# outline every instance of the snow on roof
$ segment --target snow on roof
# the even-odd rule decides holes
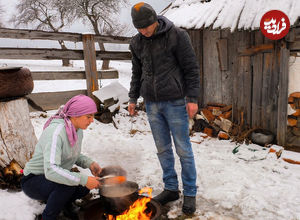
[[[268,10],[281,10],[289,17],[291,25],[295,24],[300,14],[300,0],[213,0],[204,2],[204,0],[177,0],[161,13],[173,22],[177,26],[188,29],[199,29],[203,27],[206,28],[212,26],[213,29],[221,28],[222,29],[229,28],[232,32],[236,29],[249,29],[253,30],[259,28],[261,18]]]

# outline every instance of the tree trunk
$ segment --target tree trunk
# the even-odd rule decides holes
[[[23,168],[25,164],[31,157],[33,153],[37,140],[34,130],[30,120],[28,104],[26,98],[20,98],[15,100],[6,102],[0,102],[0,161],[0,167],[6,167],[14,160]]]
[[[62,62],[63,66],[70,66],[70,60],[68,59],[62,59]],[[59,43],[61,47],[61,49],[66,50],[67,50],[67,47],[65,45],[63,40],[59,40]]]
[[[109,60],[103,60],[102,66],[102,70],[106,70],[109,69]],[[101,51],[105,51],[105,48],[103,43],[99,42],[98,43],[99,47]]]

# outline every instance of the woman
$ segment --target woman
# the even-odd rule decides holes
[[[32,158],[26,164],[24,170],[24,176],[21,181],[21,185],[22,189],[26,195],[33,199],[46,201],[47,203],[42,215],[43,220],[51,220],[56,219],[62,209],[64,214],[73,219],[79,218],[71,211],[72,202],[88,194],[90,190],[99,187],[99,176],[102,170],[98,163],[94,162],[89,158],[81,154],[81,147],[83,135],[83,129],[86,129],[93,121],[97,108],[95,103],[90,97],[83,95],[79,95],[72,98],[53,116],[45,123],[43,132],[37,144]],[[70,171],[74,164],[84,168],[89,168],[94,176],[88,176],[84,174]]]

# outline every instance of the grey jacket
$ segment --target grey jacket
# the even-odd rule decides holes
[[[149,38],[145,37],[139,33],[133,37],[130,43],[130,48],[132,55],[132,75],[129,94],[130,102],[136,103],[136,102],[140,95],[147,101],[164,101],[177,99],[187,97],[187,102],[193,102],[197,103],[200,90],[199,67],[189,36],[185,30],[175,27],[173,23],[163,16],[158,16],[159,25],[155,34]]]

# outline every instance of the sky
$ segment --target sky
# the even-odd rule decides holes
[[[277,220],[300,220],[300,165],[296,165],[285,162],[282,158],[289,158],[300,161],[300,154],[283,150],[282,155],[278,160],[274,153],[269,153],[269,149],[253,144],[247,145],[208,137],[204,133],[197,132],[191,136],[197,172],[197,182],[198,190],[196,198],[197,202],[197,210],[193,218],[179,218],[187,220]],[[95,120],[84,133],[82,153],[94,159],[103,167],[110,165],[119,165],[127,171],[127,179],[134,182],[138,183],[140,189],[147,186],[152,188],[154,196],[163,190],[162,173],[156,154],[155,146],[145,112],[140,111],[138,115],[132,118],[125,109],[126,104],[121,106],[120,111],[113,119],[116,124],[104,124]],[[0,220],[33,220],[35,215],[42,212],[44,205],[27,197],[23,192],[16,192],[4,190],[0,190]],[[69,69],[84,70],[84,61],[73,61],[73,67],[61,67],[61,61],[52,61],[0,60],[0,66],[7,64],[18,66],[26,66],[32,70],[65,70]],[[34,81],[34,92],[55,91],[82,89],[86,89],[86,82],[82,80],[68,80],[64,81]],[[109,80],[102,80],[102,84],[106,88],[113,82],[118,82],[128,91],[131,74],[131,63],[112,61],[111,66],[119,71],[119,79]],[[37,138],[41,135],[43,126],[47,119],[57,111],[48,111],[45,118],[38,112],[30,112],[30,119]],[[170,220],[182,216],[182,193],[180,199],[167,205],[170,209],[167,215]],[[179,176],[181,168],[179,160],[176,155],[176,170]],[[273,150],[279,151],[283,147],[272,145]],[[99,191],[93,189],[94,199]],[[89,170],[80,170],[90,176]],[[233,154],[234,148],[238,148],[238,152]],[[99,69],[102,62],[97,63]],[[182,185],[180,180],[180,190],[182,190]],[[134,130],[138,131],[136,133],[130,132]],[[300,67],[300,61],[296,63]]]
[[[1,18],[5,21],[8,21],[10,17],[15,10],[14,8],[15,6],[20,0],[0,0],[0,4],[5,12],[3,18]],[[140,2],[142,0],[129,0],[129,6],[125,8],[125,7],[121,10],[120,14],[120,18],[122,22],[127,23],[131,23],[130,11],[132,6],[136,3]],[[156,11],[158,13],[164,9],[172,0],[145,0],[143,1],[151,5]],[[66,31],[75,32],[81,32],[79,33],[90,31],[90,29],[84,25],[79,23],[73,25]],[[13,29],[13,27],[10,23],[9,27]]]
[[[5,41],[0,39],[0,46],[7,47],[32,47],[34,48],[39,47],[43,47],[60,48],[58,42],[50,41],[41,41],[37,44],[32,42],[29,40],[25,40],[5,39]],[[8,22],[11,16],[15,11],[15,5],[21,0],[0,0],[0,4],[4,11],[2,18],[3,22],[7,28],[16,28]],[[131,36],[135,34],[136,30],[132,24],[131,20],[130,11],[132,6],[136,3],[140,2],[140,0],[129,0],[129,7],[123,8],[120,12],[120,18],[121,22],[127,24],[129,28],[129,32],[123,34],[126,36]],[[92,32],[90,27],[82,23],[77,22],[62,31],[78,33]],[[172,0],[145,0],[145,2],[153,6],[157,13],[163,10]],[[68,48],[77,47],[72,43],[66,43]],[[110,45],[108,45],[106,49],[109,49]]]

